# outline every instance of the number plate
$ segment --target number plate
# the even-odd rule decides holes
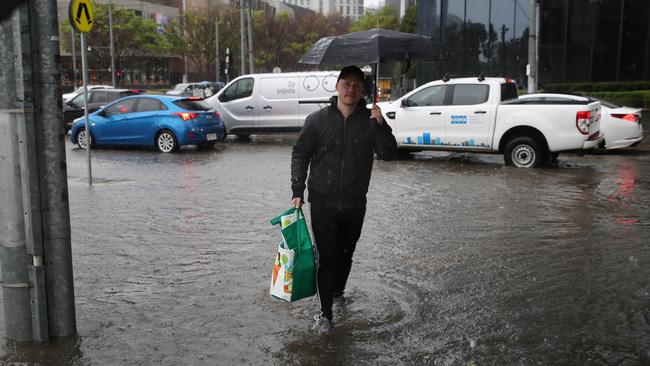
[[[207,139],[208,141],[217,140],[217,134],[215,133],[209,133],[211,134],[207,134]]]

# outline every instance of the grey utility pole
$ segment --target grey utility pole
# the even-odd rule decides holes
[[[253,74],[254,72],[253,39],[253,30],[252,9],[251,2],[253,1],[249,0],[248,5],[248,13],[247,11],[248,19],[247,23],[248,27],[248,49],[249,69],[249,73]]]
[[[215,81],[219,81],[220,77],[220,68],[219,59],[220,61],[219,52],[219,35],[218,18],[219,17],[215,16],[215,67]]]
[[[46,341],[51,337],[61,337],[75,335],[76,327],[71,252],[67,178],[61,101],[61,66],[59,62],[59,45],[56,0],[33,0],[24,2],[7,17],[0,21],[0,83],[8,88],[0,96],[0,157],[0,234],[0,256],[6,335],[9,339],[18,341],[31,340]]]
[[[243,0],[239,0],[240,12],[240,75],[246,74],[245,67],[245,34],[244,11],[244,7]]]
[[[186,25],[186,17],[185,19],[186,13],[185,15],[186,7],[186,0],[182,0],[182,15],[181,19],[182,23],[181,24],[183,36],[183,40],[186,46],[187,42],[185,29]],[[184,72],[182,78],[182,82],[187,84],[188,80],[188,71],[187,58],[185,54],[183,54],[183,58]]]
[[[111,67],[112,85],[115,89],[116,85],[116,71],[115,66],[114,43],[113,35],[112,8],[112,2],[113,1],[109,0],[108,6],[109,24],[109,31],[110,47]]]
[[[537,51],[537,0],[530,0],[530,16],[529,29],[528,52],[528,65],[527,69],[528,81],[528,93],[536,93],[537,91],[538,78]]]
[[[21,63],[14,61],[12,55],[22,53],[20,49],[20,34],[15,34],[14,28],[20,27],[19,13],[15,9],[12,16],[0,21],[0,82],[6,89],[0,96],[0,157],[0,197],[0,256],[0,263],[6,333],[7,338],[18,341],[32,340],[31,312],[28,269],[29,263],[27,253],[23,212],[19,145],[18,140],[18,127],[25,124],[25,115],[24,106],[18,99],[17,68],[23,69]]]
[[[73,90],[76,90],[77,86],[76,62],[76,32],[73,28],[71,34],[72,43],[71,41],[72,47],[72,58],[73,78]]]
[[[80,37],[82,64],[83,95],[84,101],[84,129],[86,141],[87,170],[89,186],[92,186],[92,175],[91,152],[91,148],[92,144],[90,130],[89,131],[88,108],[88,91],[87,87],[88,83],[88,66],[86,50],[85,34],[81,32]]]

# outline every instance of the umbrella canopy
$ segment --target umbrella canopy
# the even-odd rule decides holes
[[[300,59],[299,63],[315,65],[372,64],[383,63],[389,61],[402,61],[412,59],[433,60],[436,55],[433,42],[429,37],[413,34],[375,28],[370,30],[350,33],[338,36],[325,37],[318,40],[306,54]]]

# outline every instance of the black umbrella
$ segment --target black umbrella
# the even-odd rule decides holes
[[[419,35],[376,28],[369,30],[322,38],[316,42],[308,52],[300,59],[299,64],[325,65],[374,64],[390,61],[401,61],[413,59],[433,60],[436,54],[432,40],[428,37]]]
[[[300,60],[298,63],[316,65],[352,65],[375,64],[375,72],[379,63],[391,61],[409,61],[413,59],[428,60],[433,60],[438,52],[437,47],[429,37],[407,33],[375,28],[370,30],[350,33],[342,35],[320,38]]]

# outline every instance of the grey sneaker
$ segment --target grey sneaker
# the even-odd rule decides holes
[[[312,325],[312,329],[316,334],[320,335],[332,331],[334,327],[332,321],[327,318],[327,317],[320,315],[316,315],[314,316],[315,322],[313,326]]]

